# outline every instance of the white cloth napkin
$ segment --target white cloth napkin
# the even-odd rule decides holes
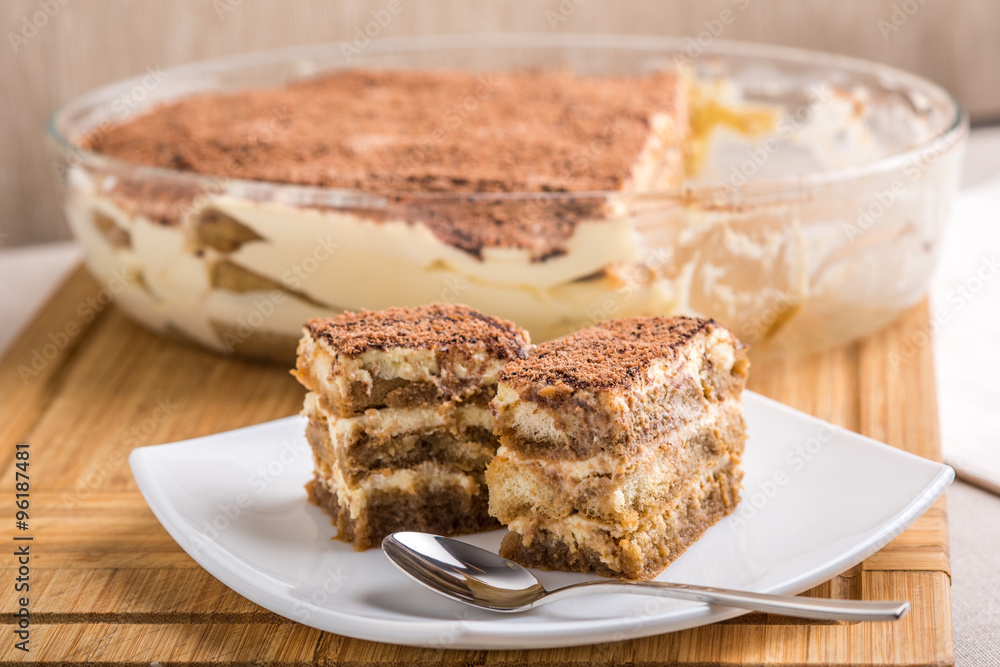
[[[961,191],[956,203],[952,222],[946,234],[944,251],[932,284],[931,301],[938,397],[944,458],[963,478],[1000,494],[1000,173],[995,173],[979,185]]]

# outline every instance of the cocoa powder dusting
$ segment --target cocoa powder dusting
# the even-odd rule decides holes
[[[315,340],[322,341],[338,354],[353,357],[373,349],[383,350],[395,348],[428,349],[444,352],[465,348],[483,346],[494,358],[511,360],[524,358],[530,345],[527,333],[511,322],[486,315],[467,306],[456,304],[433,304],[414,308],[392,308],[381,311],[346,312],[334,318],[314,318],[305,323],[305,331]]]
[[[543,343],[534,348],[528,358],[509,363],[501,374],[501,382],[515,386],[533,385],[542,397],[552,399],[568,396],[578,389],[593,389],[630,388],[637,379],[644,377],[651,364],[663,359],[674,359],[691,339],[700,332],[721,326],[713,320],[681,316],[671,317],[637,317],[609,320],[559,339]]]
[[[613,191],[621,189],[650,134],[650,116],[673,112],[678,88],[675,74],[657,73],[641,77],[585,78],[563,73],[517,72],[475,74],[463,72],[348,70],[278,88],[198,95],[157,107],[150,112],[82,139],[83,147],[132,163],[193,172],[223,179],[241,179],[352,190],[386,197],[388,210],[354,211],[373,220],[392,218],[424,223],[440,240],[479,256],[485,246],[529,249],[536,261],[559,253],[579,221],[604,217],[604,196],[561,198],[560,193]],[[528,193],[528,197],[476,199],[481,193]],[[470,193],[470,198],[435,199],[434,194]],[[146,191],[142,196],[163,200]]]

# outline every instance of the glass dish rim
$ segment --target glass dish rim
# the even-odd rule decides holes
[[[685,184],[679,188],[643,191],[493,192],[470,191],[381,193],[268,181],[240,179],[133,163],[83,148],[59,131],[63,118],[79,108],[115,99],[115,94],[133,88],[146,74],[121,79],[91,90],[59,106],[47,119],[46,138],[52,148],[74,157],[72,166],[83,165],[105,172],[127,173],[130,179],[154,179],[237,196],[275,190],[297,195],[302,199],[338,200],[340,205],[378,207],[391,200],[492,201],[510,200],[610,198],[629,200],[722,201],[745,200],[816,188],[898,171],[941,146],[942,153],[953,149],[969,131],[968,115],[949,90],[921,76],[889,65],[822,51],[743,41],[715,40],[703,48],[698,57],[753,57],[879,75],[931,94],[948,103],[951,121],[929,138],[900,152],[859,163],[737,185],[719,182]],[[577,33],[503,32],[478,34],[434,35],[372,39],[365,48],[366,55],[509,47],[564,49],[683,52],[691,37]],[[329,60],[338,50],[338,42],[325,42],[256,51],[195,61],[167,68],[176,80],[307,59],[311,55]],[[352,67],[345,57],[345,68]]]

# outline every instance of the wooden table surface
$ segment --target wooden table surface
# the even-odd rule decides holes
[[[304,392],[283,367],[215,356],[201,350],[164,341],[131,323],[114,306],[100,307],[100,287],[80,268],[71,276],[0,361],[1,515],[8,519],[7,539],[30,536],[30,653],[16,649],[18,565],[12,555],[3,563],[0,660],[118,665],[239,663],[389,665],[435,664],[824,665],[954,665],[950,602],[950,570],[945,507],[942,499],[902,535],[865,562],[806,594],[867,599],[909,599],[912,613],[897,623],[867,624],[818,623],[753,613],[716,625],[654,637],[575,648],[525,651],[455,651],[420,649],[356,640],[313,629],[276,615],[242,598],[209,575],[175,544],[143,501],[131,476],[126,457],[133,447],[202,436],[297,413]],[[751,371],[751,388],[796,408],[919,455],[940,459],[931,350],[916,333],[927,330],[927,310],[922,304],[870,339],[807,358],[756,364]],[[30,507],[27,531],[15,528],[15,444],[30,442]]]

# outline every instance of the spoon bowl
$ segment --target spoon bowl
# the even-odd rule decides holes
[[[417,582],[438,593],[467,604],[499,611],[516,611],[528,607],[548,594],[540,582],[526,569],[500,556],[461,541],[426,533],[414,532],[397,532],[385,538],[382,543],[383,551],[392,563]]]
[[[609,580],[583,582],[548,591],[528,570],[496,554],[455,539],[425,533],[407,531],[391,534],[383,540],[382,550],[391,562],[414,581],[443,596],[479,608],[505,613],[523,612],[544,604],[581,595],[603,593],[631,593],[675,598],[797,617],[824,620],[867,621],[897,620],[907,613],[911,603],[903,601],[883,602],[810,598],[757,593],[658,581]]]

